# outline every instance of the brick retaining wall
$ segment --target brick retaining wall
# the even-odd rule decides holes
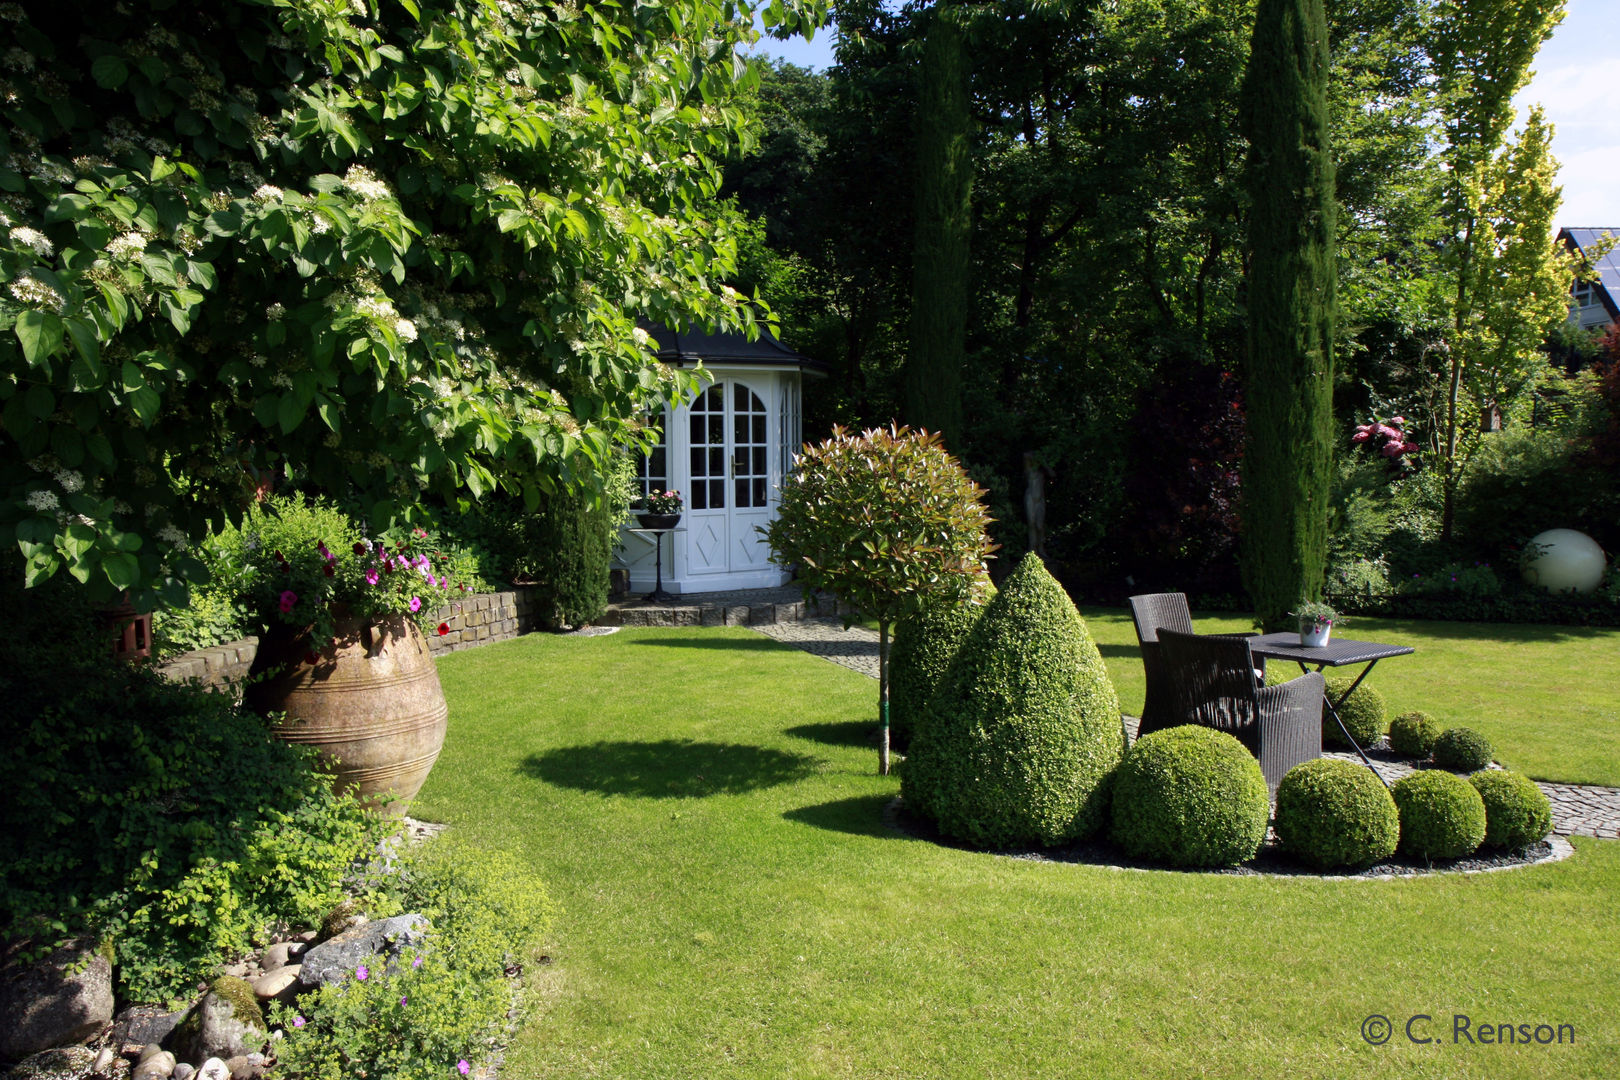
[[[433,625],[448,624],[446,635],[428,634],[430,651],[436,655],[512,638],[541,628],[535,617],[535,589],[519,588],[512,590],[471,596],[451,603],[433,612]],[[249,638],[183,654],[159,667],[161,674],[178,681],[195,679],[207,686],[224,689],[241,682],[249,671],[256,656],[258,637]]]

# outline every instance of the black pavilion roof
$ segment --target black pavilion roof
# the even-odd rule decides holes
[[[678,332],[661,324],[643,320],[640,324],[658,343],[659,347],[655,355],[664,362],[680,365],[702,361],[709,364],[735,364],[775,368],[794,368],[811,375],[826,375],[830,366],[826,362],[810,358],[785,347],[781,342],[762,330],[757,338],[751,342],[743,333],[706,333],[695,331]]]

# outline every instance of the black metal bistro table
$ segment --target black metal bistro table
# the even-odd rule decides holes
[[[1414,647],[1371,642],[1336,639],[1321,647],[1305,647],[1301,645],[1298,632],[1277,632],[1248,638],[1252,655],[1269,659],[1292,660],[1298,663],[1302,672],[1311,670],[1309,665],[1316,664],[1315,670],[1321,672],[1324,668],[1358,664],[1366,665],[1351,685],[1336,701],[1325,695],[1324,704],[1346,739],[1370,770],[1379,775],[1364,751],[1349,732],[1339,715],[1339,709],[1381,659],[1415,653]]]

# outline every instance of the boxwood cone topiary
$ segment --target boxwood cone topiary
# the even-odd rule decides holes
[[[1425,859],[1458,858],[1473,853],[1486,835],[1486,809],[1479,792],[1467,781],[1452,773],[1437,769],[1418,772],[1399,780],[1391,791],[1399,811],[1400,827],[1399,852],[1413,857]]]
[[[1396,851],[1399,837],[1399,818],[1395,801],[1378,777],[1359,763],[1323,757],[1297,766],[1288,772],[1278,787],[1275,830],[1286,852],[1318,868],[1362,867],[1389,857]]]
[[[986,609],[985,603],[945,601],[931,604],[897,621],[890,657],[890,714],[891,738],[902,748],[906,747],[959,648]]]
[[[1188,725],[1156,731],[1137,740],[1116,774],[1113,795],[1113,839],[1131,855],[1184,866],[1231,866],[1253,858],[1265,836],[1270,809],[1268,788],[1257,760],[1234,736],[1211,728]]]
[[[1480,733],[1465,727],[1455,727],[1442,732],[1436,740],[1432,752],[1436,766],[1456,772],[1473,772],[1487,767],[1493,759],[1494,751],[1488,739]]]
[[[1109,778],[1124,750],[1118,700],[1100,655],[1074,605],[1037,556],[1030,554],[1019,564],[968,635],[942,680],[927,722],[916,731],[902,776],[902,793],[908,805],[934,818],[943,834],[983,847],[1047,846],[1084,837],[1100,826]]]
[[[1486,820],[1485,846],[1499,848],[1518,849],[1540,841],[1551,831],[1552,811],[1550,800],[1534,781],[1520,774],[1504,770],[1477,771],[1468,780],[1480,795],[1485,806]]]
[[[1423,759],[1429,757],[1441,730],[1438,723],[1430,714],[1419,710],[1400,714],[1391,721],[1388,734],[1391,749],[1396,753],[1408,758]]]
[[[1387,733],[1387,711],[1383,696],[1364,680],[1338,709],[1339,716],[1351,735],[1363,749],[1375,744]],[[1344,747],[1348,746],[1338,724],[1334,722],[1324,706],[1323,721],[1323,741],[1325,745]],[[1355,680],[1351,677],[1335,677],[1327,679],[1325,689],[1327,697],[1335,701],[1349,689]]]

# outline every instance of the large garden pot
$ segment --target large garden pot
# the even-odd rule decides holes
[[[420,789],[440,752],[447,728],[447,706],[428,644],[412,618],[400,614],[365,623],[349,615],[335,617],[335,639],[319,653],[311,652],[308,633],[289,627],[274,627],[261,642],[249,676],[244,702],[260,713],[285,712],[271,727],[283,741],[315,747],[334,769],[338,790],[351,790],[375,809],[399,817]]]

